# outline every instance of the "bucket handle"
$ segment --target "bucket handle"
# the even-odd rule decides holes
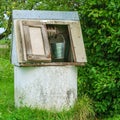
[[[65,39],[63,35],[63,34],[60,33],[55,35],[57,35],[57,37],[61,37],[65,45]]]

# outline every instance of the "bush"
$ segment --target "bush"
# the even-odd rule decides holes
[[[116,115],[111,118],[107,118],[103,120],[120,120],[120,115]]]
[[[95,111],[99,116],[106,115],[112,115],[116,113],[120,113],[120,96],[119,92],[120,88],[120,71],[119,73],[120,66],[118,66],[118,63],[108,62],[109,63],[104,63],[104,66],[101,66],[99,63],[98,66],[94,66],[90,64],[88,64],[84,67],[83,68],[79,67],[79,71],[78,86],[79,96],[80,96],[84,94],[90,95],[88,96],[93,99],[94,103],[94,107]]]
[[[86,51],[87,52],[88,62],[86,66],[81,68],[82,67],[77,68],[79,69],[78,78],[78,91],[79,96],[86,94],[94,101],[94,107],[96,114],[100,116],[106,115],[112,115],[116,113],[120,114],[120,93],[119,95],[120,87],[120,64],[119,66],[120,58],[120,40],[119,42],[120,35],[120,31],[118,26],[120,25],[120,20],[119,22],[120,15],[118,11],[119,11],[120,7],[120,1],[116,0],[104,1],[88,0],[84,0],[80,3],[79,1],[79,6],[76,6],[76,8],[79,12],[80,15],[83,32]]]

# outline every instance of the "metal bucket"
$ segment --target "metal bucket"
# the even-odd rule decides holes
[[[64,47],[65,47],[64,43],[53,43],[51,44],[52,50],[52,54],[54,59],[64,59]]]
[[[56,39],[56,42],[52,43],[51,44],[52,56],[54,60],[64,60],[64,56],[65,52],[64,54],[65,50],[65,41],[63,36],[62,35],[58,37],[62,40],[59,40],[59,42],[58,43]]]

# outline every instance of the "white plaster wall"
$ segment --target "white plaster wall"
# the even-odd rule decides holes
[[[14,66],[14,84],[15,100],[15,106],[18,107],[26,106],[36,108],[55,109],[59,111],[63,109],[67,109],[74,104],[75,101],[77,97],[77,68],[74,66],[56,66],[38,67],[20,67]]]

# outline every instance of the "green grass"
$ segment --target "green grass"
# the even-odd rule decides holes
[[[7,59],[0,58],[0,120],[68,120],[72,119],[73,113],[73,111],[66,111],[58,113],[53,112],[44,110],[31,109],[26,107],[22,108],[18,108],[20,109],[14,107],[14,92],[13,71],[13,67]]]
[[[93,111],[93,109],[87,110],[89,106],[90,105],[88,97],[85,96],[82,98],[77,102],[76,103],[75,107],[70,109],[69,111],[55,112],[44,110],[32,109],[27,107],[19,108],[15,108],[14,103],[14,78],[13,65],[11,65],[9,56],[9,52],[8,54],[3,54],[4,50],[3,48],[0,55],[0,120],[82,120],[80,117],[82,116],[86,118],[89,117],[90,117],[91,113],[89,112]],[[81,109],[81,107],[84,107],[84,109]],[[82,114],[81,115],[81,112],[82,110]],[[86,101],[86,102],[83,101],[87,100]],[[85,114],[83,114],[83,113],[87,113]],[[85,103],[87,102],[88,104]]]

